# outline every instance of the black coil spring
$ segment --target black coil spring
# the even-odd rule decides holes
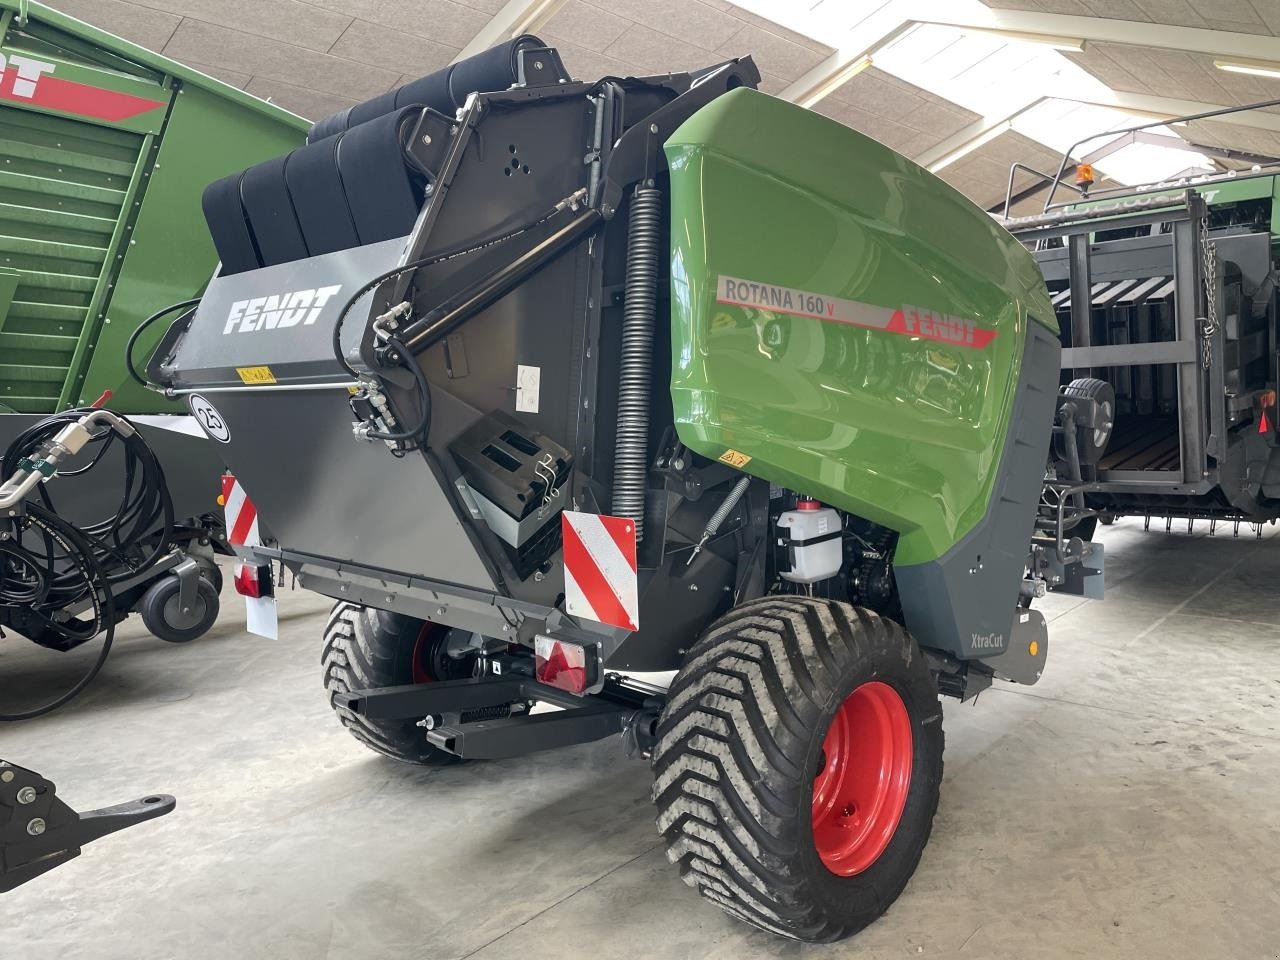
[[[651,187],[638,187],[632,197],[628,226],[628,246],[621,348],[612,514],[634,520],[637,542],[643,540],[648,452],[649,408],[662,219],[662,197],[660,191]]]

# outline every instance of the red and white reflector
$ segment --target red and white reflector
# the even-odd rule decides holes
[[[638,629],[638,590],[635,524],[631,519],[566,510],[562,514],[563,556],[565,579],[565,606],[569,614],[633,631]]]
[[[271,639],[278,636],[278,623],[273,584],[273,569],[270,563],[262,564],[238,560],[235,567],[233,581],[236,591],[245,598],[246,626],[249,632]],[[220,502],[223,506],[228,542],[232,547],[248,547],[261,546],[257,511],[234,476],[228,473],[222,475]]]
[[[261,542],[256,509],[235,477],[225,473],[222,477],[222,493],[221,498],[224,508],[225,524],[229,543],[233,546],[260,546]]]
[[[543,636],[535,636],[535,676],[538,682],[576,694],[583,694],[597,682],[599,674],[598,658],[594,648],[590,649],[582,645]]]

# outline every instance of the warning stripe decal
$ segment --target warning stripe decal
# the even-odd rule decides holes
[[[883,331],[973,349],[982,349],[997,337],[998,331],[978,327],[974,321],[905,304],[898,308],[889,308],[782,286],[720,275],[717,281],[717,303]]]
[[[635,533],[634,523],[630,519],[565,510],[562,516],[563,551],[566,611],[571,614],[630,630],[638,629],[638,590]]]
[[[243,488],[232,475],[224,474],[222,480],[222,494],[224,502],[224,514],[229,543],[233,546],[257,546],[261,544],[256,508],[248,498]]]

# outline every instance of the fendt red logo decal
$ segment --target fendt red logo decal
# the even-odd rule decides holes
[[[0,54],[0,99],[112,122],[120,122],[163,106],[164,102],[67,80],[54,76],[55,64],[23,56]]]
[[[982,349],[996,337],[998,331],[980,328],[970,320],[909,306],[905,306],[893,312],[886,330],[891,332],[964,347]]]

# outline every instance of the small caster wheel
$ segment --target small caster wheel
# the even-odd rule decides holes
[[[174,643],[185,643],[195,639],[207,632],[217,619],[220,607],[218,594],[213,585],[202,575],[198,578],[195,602],[190,610],[183,611],[179,605],[180,585],[179,578],[175,575],[163,578],[147,589],[138,606],[138,610],[147,629],[159,639]]]

